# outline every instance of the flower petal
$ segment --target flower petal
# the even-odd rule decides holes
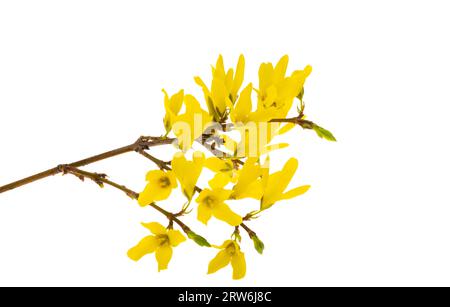
[[[173,95],[170,99],[170,107],[173,113],[176,115],[178,114],[181,108],[183,102],[184,94],[184,90],[180,90],[180,91]]]
[[[306,186],[301,186],[293,189],[285,193],[281,196],[280,200],[285,200],[290,199],[296,197],[305,193],[310,189],[310,185],[304,185]]]
[[[166,174],[169,179],[170,183],[170,185],[172,189],[177,188],[177,186],[178,186],[176,177],[173,171],[168,171]]]
[[[212,215],[212,210],[205,205],[204,204],[200,204],[198,207],[197,212],[197,219],[204,224],[207,225],[207,224],[210,219]]]
[[[296,125],[297,124],[292,123],[288,123],[284,125],[284,126],[279,129],[277,133],[280,135],[284,134],[293,129]]]
[[[237,199],[251,198],[259,200],[262,198],[263,194],[264,193],[262,180],[256,180],[247,186],[246,189],[241,189],[233,192],[231,196],[234,199],[239,200]]]
[[[166,174],[165,173],[165,172],[161,170],[151,170],[153,171],[149,171],[146,175],[146,181],[152,182],[156,182],[157,181]]]
[[[273,205],[278,200],[282,199],[282,194],[290,182],[298,167],[298,161],[294,158],[290,158],[286,163],[282,170],[274,173],[270,175],[267,181],[267,185],[265,188],[264,195],[261,204],[261,209],[266,209]]]
[[[229,254],[228,254],[226,250],[222,250],[211,260],[208,266],[208,274],[212,274],[225,267],[230,263],[231,258]]]
[[[206,167],[212,171],[215,172],[220,172],[227,171],[229,167],[229,166],[226,161],[223,160],[216,157],[211,157],[205,160],[205,167]]]
[[[204,154],[197,151],[193,153],[193,161],[188,161],[182,153],[178,153],[174,155],[171,165],[174,173],[180,182],[183,189],[183,192],[188,199],[191,200],[194,193],[196,183],[202,171],[205,160]]]
[[[158,245],[158,243],[155,237],[153,236],[148,236],[144,238],[137,244],[137,245],[129,250],[127,254],[129,258],[135,261],[139,261],[142,257],[146,255],[154,252]]]
[[[164,270],[167,269],[169,263],[172,257],[173,251],[171,246],[169,245],[163,245],[156,249],[155,256],[158,263],[158,271]]]
[[[162,235],[167,233],[167,231],[165,227],[159,223],[155,222],[152,222],[148,223],[141,223],[142,225],[143,226],[148,229],[155,235]]]
[[[273,82],[276,83],[277,83],[284,79],[287,68],[288,63],[289,59],[288,55],[284,55],[279,61],[275,67],[274,71]]]
[[[251,96],[253,88],[252,84],[250,83],[251,84],[247,85],[240,94],[238,99],[234,107],[231,111],[230,115],[233,122],[237,123],[241,122],[246,124],[248,116],[251,113],[252,109],[252,105]]]
[[[175,247],[179,245],[181,243],[185,241],[186,241],[186,239],[183,234],[180,231],[171,229],[167,231],[167,232],[169,239],[171,245]]]
[[[158,194],[159,191],[152,186],[151,184],[147,184],[143,191],[139,194],[138,201],[139,205],[142,206],[146,206],[155,201],[156,197],[157,199],[159,195]]]
[[[231,264],[233,269],[233,278],[234,280],[241,279],[245,276],[246,272],[246,262],[244,253],[238,251],[232,256],[231,260]]]
[[[231,181],[231,177],[228,175],[224,173],[217,173],[213,179],[212,179],[208,182],[211,188],[214,189],[219,189],[224,187]]]
[[[241,54],[238,60],[237,67],[236,65],[236,70],[231,91],[234,100],[236,99],[237,93],[239,90],[243,82],[244,78],[245,63],[245,59],[243,55]]]
[[[212,211],[213,215],[218,219],[223,221],[231,225],[232,226],[237,226],[241,224],[242,222],[242,217],[237,214],[231,210],[227,204],[223,203],[219,204],[217,204]]]

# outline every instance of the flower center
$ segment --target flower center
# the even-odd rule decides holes
[[[206,196],[203,201],[203,202],[207,207],[211,208],[215,205],[216,201],[215,197],[211,196]]]
[[[162,177],[159,179],[159,183],[161,188],[165,188],[169,187],[171,183],[169,178],[167,177]]]
[[[168,245],[170,242],[168,235],[162,234],[158,235],[156,237],[158,241],[158,245],[161,246]]]
[[[230,243],[226,248],[226,252],[230,255],[234,255],[236,253],[236,249],[234,244],[232,243]]]

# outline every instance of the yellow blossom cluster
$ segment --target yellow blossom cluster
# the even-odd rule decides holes
[[[277,136],[288,132],[297,125],[305,129],[312,129],[321,137],[334,142],[333,134],[305,118],[303,97],[305,81],[312,71],[310,65],[287,75],[288,56],[283,56],[276,65],[269,63],[261,64],[258,72],[259,82],[256,88],[252,83],[244,84],[245,59],[241,54],[235,68],[226,69],[221,55],[212,69],[212,79],[209,87],[199,76],[194,78],[205,96],[200,100],[182,90],[172,95],[164,91],[164,105],[166,113],[163,120],[166,138],[171,138],[178,151],[166,167],[148,172],[146,178],[147,185],[138,197],[139,205],[146,206],[169,198],[174,190],[180,188],[186,199],[181,211],[172,218],[167,228],[156,222],[142,224],[153,234],[141,240],[127,255],[136,261],[147,254],[155,253],[159,271],[166,269],[172,257],[172,249],[186,240],[182,232],[174,229],[173,220],[194,213],[198,221],[206,225],[214,218],[231,226],[231,234],[222,245],[214,245],[188,229],[181,229],[191,239],[200,245],[220,249],[209,265],[206,272],[213,273],[231,264],[233,270],[232,279],[242,279],[246,273],[246,260],[241,248],[240,228],[246,231],[253,241],[256,250],[262,254],[264,245],[257,235],[246,225],[278,202],[296,197],[308,191],[310,185],[301,185],[293,188],[289,187],[299,165],[296,158],[288,158],[281,170],[271,171],[269,153],[274,150],[286,148],[289,144],[273,142]],[[235,212],[229,201],[254,198],[260,206],[243,217]],[[199,187],[199,177],[209,170],[208,186]],[[298,115],[293,117],[288,117],[295,105]],[[195,143],[204,148],[204,152],[193,149]]]

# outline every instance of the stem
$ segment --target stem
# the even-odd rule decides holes
[[[203,141],[200,137],[199,139],[195,140],[214,155],[219,158],[223,158],[232,160],[233,164],[242,165],[245,163],[239,159],[235,158],[232,156],[221,150],[216,148],[212,148],[212,146],[203,142]]]
[[[145,151],[143,150],[139,150],[138,153],[150,160],[154,163],[162,170],[171,170],[171,169],[168,165],[172,164],[170,163],[172,162],[167,162],[159,159],[149,154]]]
[[[315,124],[311,121],[302,119],[303,114],[299,116],[290,118],[286,118],[274,119],[270,120],[270,122],[275,122],[292,123],[297,124],[303,128],[304,129],[314,129]]]
[[[68,164],[68,166],[79,167],[103,160],[130,152],[135,151],[142,151],[151,147],[162,145],[171,144],[174,140],[169,138],[156,137],[152,137],[142,136],[135,142],[129,145],[122,147],[103,153],[78,161]],[[60,166],[55,167],[50,169],[36,174],[11,183],[0,187],[0,194],[4,192],[8,191],[45,178],[51,176],[61,173],[62,170]]]
[[[248,234],[251,240],[252,239],[253,239],[254,236],[256,236],[256,233],[247,226],[246,224],[242,223],[240,225]]]
[[[84,180],[84,178],[89,178],[100,186],[102,187],[104,183],[124,192],[125,194],[133,199],[138,199],[139,194],[130,189],[123,185],[120,185],[112,181],[107,179],[107,175],[105,174],[93,173],[85,171],[69,165],[63,165],[59,167],[61,168],[61,172],[65,174],[68,173],[72,174],[79,178],[79,179]]]
[[[70,165],[60,165],[59,168],[60,172],[72,174],[81,179],[88,178],[92,180],[101,186],[104,184],[111,186],[123,192],[130,197],[137,200],[140,194],[124,186],[107,179],[106,178],[106,174],[93,173],[81,170],[77,168]],[[185,224],[174,214],[160,207],[154,203],[150,203],[149,206],[153,208],[163,214],[169,220],[169,224],[174,222],[179,225],[182,230],[187,234],[191,232],[191,229]]]

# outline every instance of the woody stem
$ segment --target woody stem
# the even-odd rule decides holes
[[[121,185],[106,178],[107,176],[104,174],[94,173],[82,170],[78,168],[74,167],[70,165],[59,165],[59,171],[64,174],[71,174],[81,179],[87,178],[90,179],[101,186],[105,184],[115,188],[123,192],[128,196],[134,199],[138,199],[139,193],[132,190],[123,185]],[[183,231],[187,234],[191,232],[191,229],[178,218],[175,214],[168,211],[160,207],[154,203],[151,203],[148,205],[161,213],[166,216],[170,223],[174,223],[178,224]]]
[[[296,124],[300,126],[304,129],[314,129],[315,124],[311,121],[303,119],[302,118],[303,114],[299,116],[290,118],[286,118],[274,119],[270,120],[270,122],[290,123],[292,123]]]
[[[130,152],[136,151],[139,152],[150,148],[151,147],[169,144],[173,143],[173,139],[168,138],[156,137],[152,137],[142,136],[135,142],[129,145],[122,147],[93,156],[68,164],[66,165],[74,167],[79,167],[110,158]],[[47,170],[33,175],[8,184],[0,187],[0,193],[8,191],[45,178],[51,176],[61,173],[61,169],[60,165],[55,167]]]

